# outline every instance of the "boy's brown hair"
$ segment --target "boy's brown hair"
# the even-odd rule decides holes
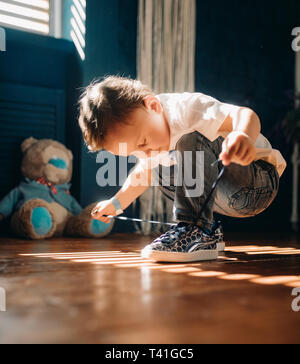
[[[144,85],[139,81],[127,78],[116,76],[110,76],[105,78],[102,82],[98,81],[88,86],[79,101],[80,109],[79,124],[82,131],[84,140],[87,146],[90,151],[96,151],[104,149],[108,132],[112,130],[121,124],[128,123],[129,119],[130,113],[136,109],[144,106],[143,99],[149,95],[156,95],[148,86]]]

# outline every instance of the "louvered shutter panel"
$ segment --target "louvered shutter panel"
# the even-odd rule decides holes
[[[20,165],[22,157],[20,146],[23,140],[31,136],[38,139],[48,138],[64,142],[65,116],[65,112],[64,108],[65,102],[65,98],[64,91],[24,86],[12,84],[0,84],[0,154],[1,158],[0,163],[0,199],[12,188],[19,184],[21,176],[20,169]]]

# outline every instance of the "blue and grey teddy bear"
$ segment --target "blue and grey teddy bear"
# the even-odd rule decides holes
[[[38,140],[30,137],[22,143],[21,148],[24,155],[21,168],[24,179],[18,187],[14,189],[0,201],[0,222],[4,219],[10,219],[11,230],[20,237],[28,239],[45,239],[53,237],[72,236],[91,238],[100,238],[106,236],[111,232],[114,222],[108,224],[92,219],[91,212],[97,203],[89,205],[84,210],[70,193],[71,182],[73,167],[73,157],[72,152],[59,142],[48,139]]]

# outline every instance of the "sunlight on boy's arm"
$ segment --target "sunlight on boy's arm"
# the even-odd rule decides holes
[[[152,178],[152,169],[144,169],[138,164],[134,169],[129,175],[122,188],[116,195],[120,202],[123,209],[124,210],[148,189],[151,184]]]
[[[255,144],[257,139],[261,132],[261,125],[260,120],[257,114],[252,110],[248,108],[244,107],[235,108],[230,112],[219,130],[221,132],[226,132],[239,131],[244,133],[248,135]]]

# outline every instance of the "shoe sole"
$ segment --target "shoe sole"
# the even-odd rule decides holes
[[[226,246],[225,242],[221,242],[217,243],[217,248],[218,252],[224,252],[226,247]]]
[[[146,250],[144,249],[141,254],[142,258],[148,259],[152,261],[161,262],[172,262],[183,263],[190,262],[205,261],[209,261],[218,259],[218,249],[212,250],[204,250],[188,253],[184,253],[170,252],[162,251]]]

